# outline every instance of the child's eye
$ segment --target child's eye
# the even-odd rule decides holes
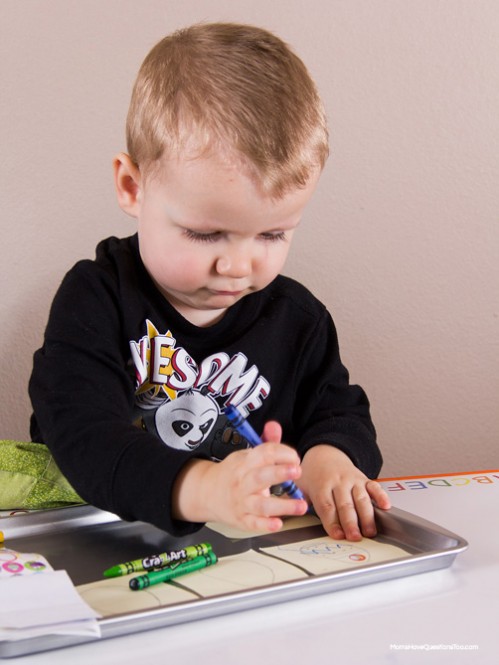
[[[218,240],[221,234],[218,232],[205,233],[201,233],[188,229],[184,229],[184,235],[190,240],[197,242],[201,242],[209,243],[214,242]]]
[[[259,237],[263,240],[269,242],[275,242],[282,241],[286,239],[286,235],[285,232],[278,232],[274,233],[262,233]]]
[[[185,228],[182,233],[190,240],[201,243],[214,243],[222,237],[222,232],[218,231],[203,233]],[[277,242],[286,240],[286,234],[283,230],[282,232],[268,232],[262,233],[257,237],[264,242]]]

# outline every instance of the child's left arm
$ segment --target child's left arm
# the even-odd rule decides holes
[[[307,499],[313,506],[325,529],[332,538],[339,539],[345,538],[352,541],[360,540],[363,536],[372,538],[376,533],[372,500],[382,509],[390,509],[390,502],[386,493],[376,481],[368,479],[353,463],[345,453],[329,444],[319,444],[309,449],[305,454],[302,461],[302,474],[299,484]]]

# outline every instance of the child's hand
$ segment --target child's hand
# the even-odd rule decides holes
[[[388,496],[377,482],[369,479],[353,464],[346,454],[332,446],[324,444],[315,446],[307,451],[302,462],[302,476],[300,486],[312,504],[326,531],[334,539],[360,540],[362,536],[369,537],[376,535],[376,530],[372,500],[382,509],[391,508]]]
[[[273,485],[277,485],[287,480],[297,480],[301,474],[300,460],[296,450],[280,443],[280,426],[275,423],[266,423],[263,438],[266,443],[251,449],[235,451],[218,463],[201,460],[193,460],[186,464],[177,478],[173,499],[174,514],[179,519],[196,522],[217,521],[245,530],[276,531],[282,527],[281,516],[302,515],[307,511],[306,501],[273,496],[268,489]]]

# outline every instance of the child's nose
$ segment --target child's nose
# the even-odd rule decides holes
[[[216,261],[216,269],[218,274],[233,278],[240,278],[248,276],[252,271],[252,258],[249,252],[242,248],[224,252]]]

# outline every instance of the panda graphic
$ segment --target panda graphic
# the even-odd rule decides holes
[[[156,410],[155,417],[155,424],[158,435],[169,447],[179,450],[191,451],[196,449],[207,439],[220,415],[219,407],[216,402],[210,395],[197,391],[189,391],[179,396],[174,400],[165,403]]]
[[[136,423],[140,427],[154,431],[164,444],[171,448],[188,453],[196,451],[215,461],[219,461],[235,450],[241,450],[247,448],[249,444],[244,437],[232,428],[214,398],[203,389],[200,391],[190,390],[178,396],[175,400],[162,403],[159,407],[142,412],[142,416]]]

